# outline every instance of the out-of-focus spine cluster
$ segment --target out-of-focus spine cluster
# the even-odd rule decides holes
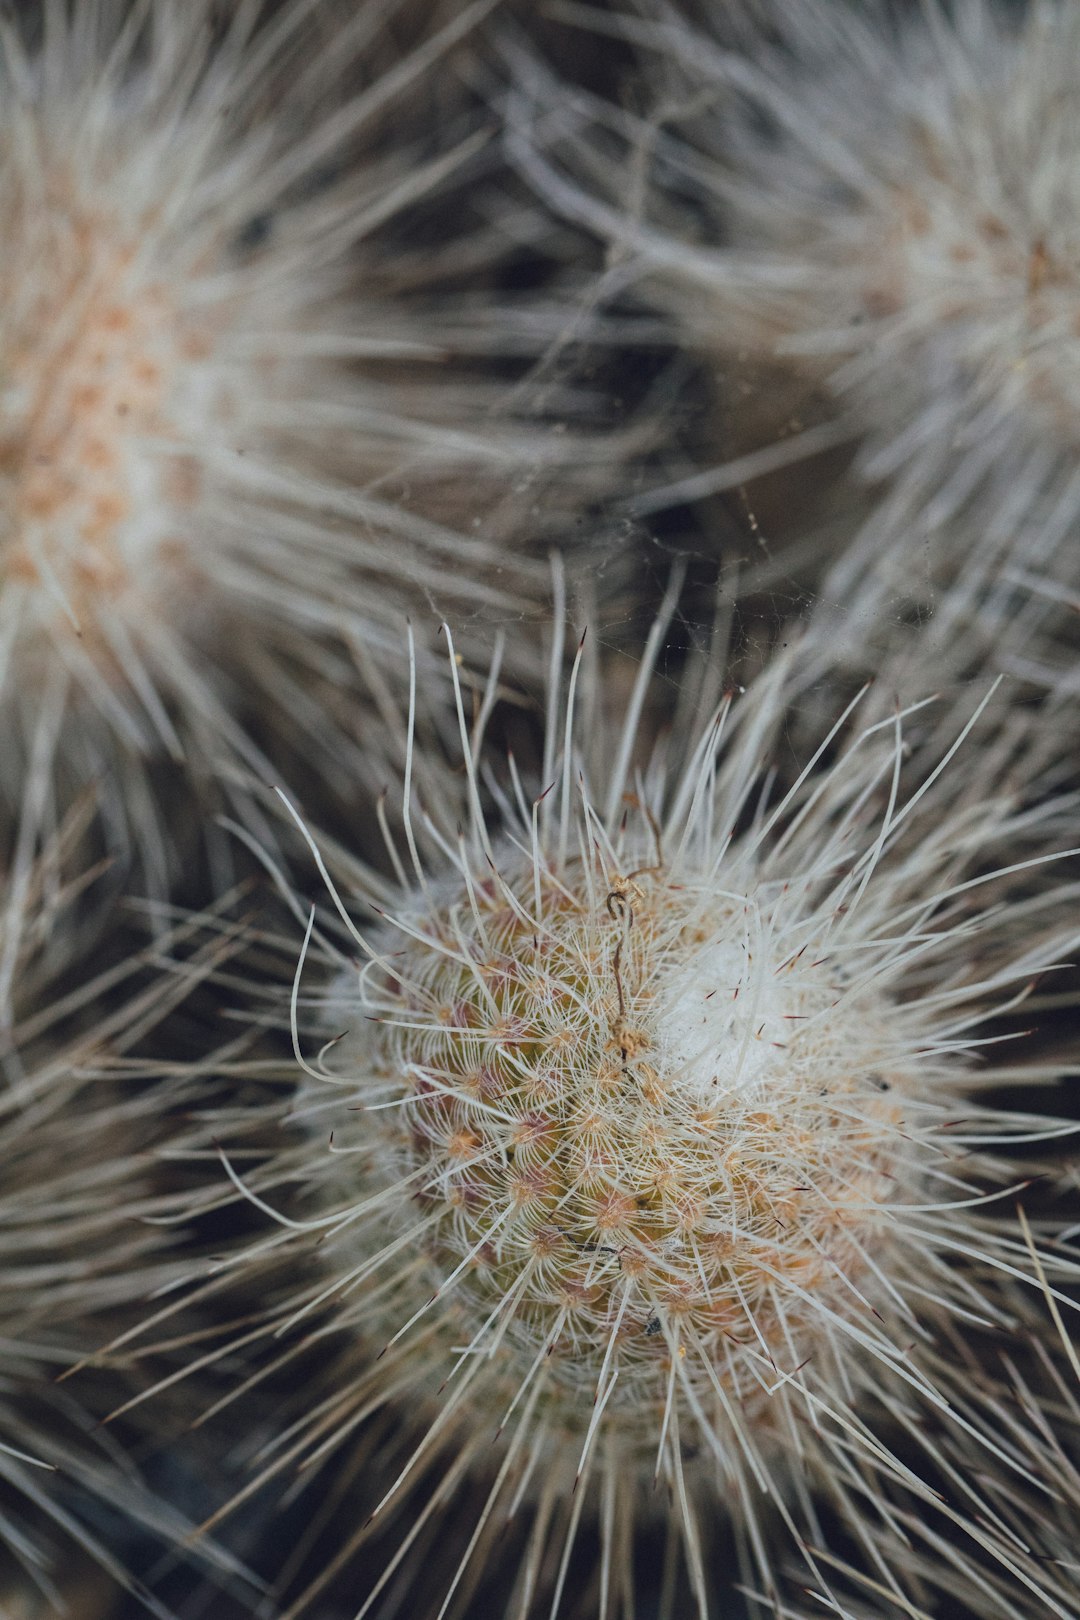
[[[29,1620],[241,1620],[808,1617],[1075,1620],[1080,1601],[1072,1528],[1080,1503],[1076,1106],[1080,809],[1076,729],[1080,390],[1080,30],[1068,1],[626,0],[611,5],[312,0],[44,0],[0,21],[0,1612]]]

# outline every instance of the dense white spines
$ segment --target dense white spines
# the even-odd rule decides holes
[[[882,1093],[916,1086],[912,1076],[885,1078],[893,1059],[877,994],[853,994],[837,1016],[836,961],[808,960],[806,923],[765,887],[717,895],[720,880],[685,869],[670,876],[640,839],[622,839],[618,869],[596,854],[588,874],[577,857],[538,878],[527,858],[497,850],[496,877],[438,897],[435,911],[401,921],[412,939],[388,955],[388,978],[366,972],[358,1009],[378,1026],[360,1051],[352,1034],[334,1049],[334,1072],[371,1074],[356,1102],[372,1097],[377,1110],[336,1135],[339,1147],[372,1150],[373,1163],[414,1180],[434,1286],[457,1276],[455,1322],[474,1321],[471,1352],[488,1358],[500,1388],[515,1365],[523,1380],[544,1345],[545,1406],[553,1434],[578,1430],[598,1390],[627,1450],[655,1461],[667,1401],[690,1398],[670,1388],[672,1357],[696,1348],[684,1375],[703,1408],[714,1404],[705,1362],[718,1369],[730,1396],[749,1409],[774,1384],[781,1337],[803,1357],[827,1325],[805,1293],[815,1281],[843,1314],[852,1300],[841,1255],[861,1278],[860,1240],[876,1250],[888,1242],[878,1211],[910,1155],[898,1130],[904,1103]],[[858,1234],[849,1252],[844,1227]]]
[[[740,371],[776,363],[835,399],[831,428],[791,434],[792,390],[777,389],[771,429],[792,443],[777,446],[782,461],[844,436],[860,445],[857,469],[874,490],[875,510],[819,588],[840,619],[871,633],[901,603],[937,612],[942,640],[995,593],[994,636],[1013,608],[998,575],[1010,561],[1041,569],[1058,557],[1067,584],[1080,504],[1076,421],[1080,395],[1080,165],[1080,92],[1075,71],[1080,32],[1075,6],[1043,0],[1021,8],[980,0],[908,8],[809,1],[805,6],[765,5],[757,18],[721,15],[700,31],[675,6],[646,5],[641,15],[615,17],[577,7],[574,19],[633,40],[655,91],[644,121],[580,98],[558,165],[523,135],[515,144],[523,165],[554,202],[619,244],[653,299],[675,314],[682,346],[721,358],[729,409],[743,411]],[[546,135],[554,120],[549,84],[529,124]],[[611,172],[649,177],[609,198],[602,189]],[[605,155],[603,175],[589,162],[586,127]],[[523,97],[544,83],[526,63],[521,70]],[[731,488],[719,469],[698,479],[704,488]],[[768,397],[749,407],[769,427]]]
[[[500,388],[464,357],[494,354],[513,320],[463,294],[430,299],[418,250],[372,237],[468,161],[476,140],[425,149],[409,118],[410,95],[491,7],[469,6],[397,60],[390,42],[397,6],[362,5],[346,23],[319,0],[235,6],[50,5],[42,39],[30,47],[13,24],[0,41],[0,201],[6,222],[0,257],[0,710],[6,719],[0,795],[15,806],[35,742],[53,755],[58,798],[87,777],[99,783],[113,835],[153,849],[156,815],[140,762],[148,755],[183,757],[194,772],[260,756],[243,729],[252,713],[332,778],[347,747],[316,693],[358,689],[355,662],[398,655],[400,618],[411,602],[449,594],[478,612],[520,604],[532,574],[471,524],[564,447],[492,410]],[[475,248],[480,270],[500,252],[495,231]],[[454,278],[453,244],[446,245],[432,274]]]
[[[601,714],[603,691],[572,689],[550,716],[546,791],[533,803],[510,781],[498,831],[480,809],[484,704],[468,745],[463,804],[447,780],[430,816],[406,801],[401,873],[417,858],[415,887],[354,939],[368,963],[335,979],[296,1109],[305,1139],[236,1183],[284,1224],[233,1267],[273,1268],[272,1325],[354,1340],[332,1375],[333,1427],[313,1409],[261,1455],[262,1479],[341,1445],[362,1413],[402,1399],[420,1432],[384,1499],[429,1525],[449,1481],[487,1476],[491,1490],[445,1601],[473,1578],[510,1504],[531,1504],[527,1554],[513,1612],[530,1613],[538,1580],[556,1609],[586,1501],[599,1511],[607,1611],[632,1607],[634,1526],[657,1474],[667,1482],[696,1609],[705,1614],[717,1597],[703,1547],[718,1514],[734,1530],[743,1580],[775,1597],[795,1545],[824,1596],[832,1579],[814,1518],[823,1502],[862,1539],[870,1475],[882,1501],[936,1514],[941,1435],[956,1431],[971,1458],[1009,1469],[994,1447],[993,1390],[973,1398],[958,1382],[950,1344],[974,1324],[993,1332],[1024,1318],[1028,1255],[1005,1194],[1019,1143],[1070,1129],[1061,1122],[980,1106],[979,1088],[1009,1075],[1008,1056],[971,1065],[984,1026],[1075,945],[1065,891],[1038,880],[1061,804],[1033,813],[981,775],[976,792],[954,757],[970,729],[956,721],[937,745],[923,705],[856,733],[845,714],[786,791],[767,785],[791,672],[779,664],[741,699],[727,699],[699,737],[628,783],[646,664],[621,737],[603,724],[586,740],[575,714]],[[977,755],[998,779],[1023,762],[1037,775],[1041,750],[1014,731],[1006,708]],[[898,1601],[919,1593],[896,1542],[874,1567]],[[315,1242],[322,1275],[297,1281],[291,1266]],[[951,1516],[976,1536],[977,1493]],[[314,1201],[294,1211],[283,1190],[298,1178]]]

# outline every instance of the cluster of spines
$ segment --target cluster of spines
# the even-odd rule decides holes
[[[350,1338],[323,1404],[299,1417],[244,1495],[300,1458],[327,1459],[371,1410],[403,1398],[416,1419],[378,1516],[420,1499],[401,1557],[463,1472],[493,1481],[442,1608],[465,1586],[503,1508],[530,1506],[530,1568],[558,1567],[548,1586],[558,1603],[586,1499],[600,1510],[610,1580],[626,1593],[645,1475],[667,1479],[697,1608],[709,1610],[702,1526],[713,1494],[734,1495],[745,1580],[779,1597],[773,1517],[778,1513],[825,1593],[831,1579],[808,1531],[823,1500],[863,1536],[868,1477],[888,1500],[936,1508],[940,1444],[912,1429],[911,1406],[955,1415],[957,1443],[1011,1467],[994,1438],[999,1383],[974,1396],[957,1384],[946,1347],[959,1322],[1005,1331],[1028,1319],[1037,1290],[1008,1206],[1025,1141],[1068,1133],[1068,1122],[978,1105],[979,1089],[1011,1074],[1007,1061],[970,1068],[980,1025],[1023,999],[1028,978],[1066,958],[1075,940],[1064,889],[1027,900],[1024,879],[1047,861],[1055,815],[971,790],[954,761],[987,705],[937,747],[924,705],[848,737],[846,712],[787,790],[753,808],[791,674],[779,668],[704,728],[684,774],[643,769],[631,794],[624,783],[640,708],[631,697],[605,815],[591,803],[607,738],[579,744],[573,717],[579,684],[548,719],[550,792],[502,800],[509,820],[497,833],[481,805],[482,727],[460,726],[466,753],[462,831],[404,802],[405,840],[418,877],[375,932],[357,928],[335,890],[335,903],[368,965],[336,978],[320,1026],[331,1037],[296,1105],[304,1137],[234,1185],[282,1226],[228,1268],[274,1285],[266,1331]],[[666,993],[680,1022],[696,1004],[711,1043],[732,1028],[739,1056],[714,1106],[692,1026],[672,1035]],[[701,978],[735,941],[746,1019],[716,1017]],[[993,935],[991,903],[1010,895],[1038,921],[1014,940]],[[297,1254],[317,1241],[325,1280],[291,1284]],[[1019,746],[1007,716],[983,756],[1002,765]],[[286,1188],[301,1174],[315,1214],[287,1213]],[[952,1521],[977,1539],[978,1493]],[[887,1579],[899,1595],[907,1577],[895,1550]],[[1060,1256],[1045,1262],[1059,1281],[1070,1269]]]

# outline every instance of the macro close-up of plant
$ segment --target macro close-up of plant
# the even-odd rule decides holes
[[[810,1620],[1080,1620],[1080,1269],[1078,652],[1080,13],[1063,0],[63,0],[16,0],[0,9],[0,1220],[0,1620]]]

